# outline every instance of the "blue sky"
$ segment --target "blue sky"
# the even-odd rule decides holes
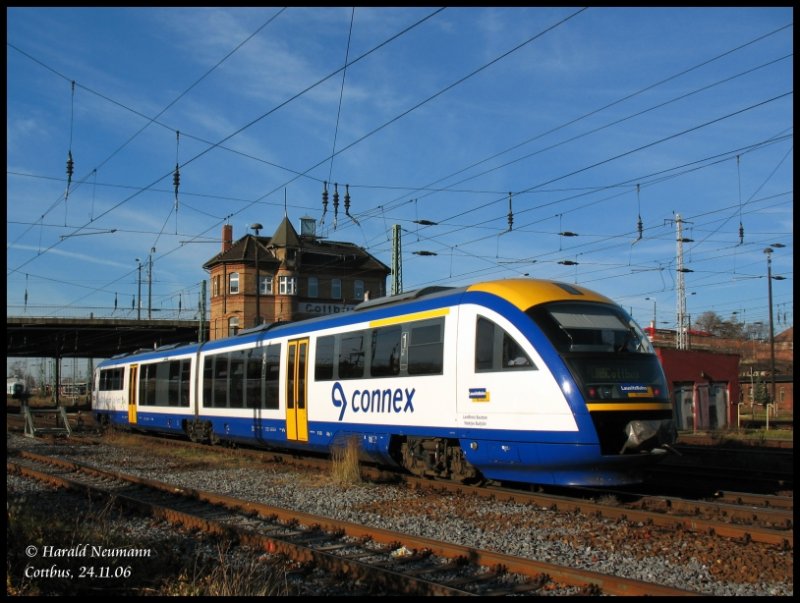
[[[153,259],[152,306],[158,316],[193,317],[204,272],[201,265],[219,251],[222,224],[231,223],[237,240],[257,221],[270,236],[286,211],[298,230],[301,216],[315,217],[322,237],[359,244],[388,265],[391,261],[390,232],[395,223],[402,228],[404,290],[526,275],[582,284],[614,298],[646,326],[656,312],[660,327],[676,325],[676,218],[683,220],[683,256],[688,312],[693,318],[708,310],[749,322],[768,321],[766,247],[776,243],[771,270],[787,280],[772,282],[777,333],[793,323],[793,12],[792,8],[287,8],[7,8],[7,314],[76,316],[130,316],[138,284],[137,260]],[[342,205],[334,220],[332,197],[324,217],[321,199],[323,181],[338,182]],[[344,213],[344,185],[349,184],[352,218]],[[68,186],[66,164],[71,151],[75,171]],[[172,177],[177,163],[180,174],[177,203]]]

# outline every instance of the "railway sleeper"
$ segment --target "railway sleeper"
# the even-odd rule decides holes
[[[416,476],[450,480],[465,483],[480,481],[481,476],[478,470],[467,461],[459,444],[456,440],[450,440],[443,438],[418,438],[408,437],[402,444],[400,448],[402,466]]]

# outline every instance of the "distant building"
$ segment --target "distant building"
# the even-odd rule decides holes
[[[771,389],[770,342],[721,338],[705,332],[689,331],[689,350],[675,349],[675,331],[648,327],[643,330],[648,334],[662,363],[672,395],[679,429],[716,429],[736,426],[738,422],[739,403],[746,405],[742,412],[749,412],[758,396],[759,388]],[[776,387],[774,413],[782,416],[793,415],[793,328],[775,336],[775,381]]]
[[[386,294],[386,278],[391,270],[368,252],[352,243],[331,241],[316,237],[316,222],[310,218],[301,218],[301,235],[297,233],[288,218],[284,218],[272,236],[265,237],[249,233],[234,242],[232,225],[224,225],[222,231],[222,251],[202,265],[210,274],[210,340],[234,335],[240,330],[266,323],[296,320],[346,311],[370,297],[379,297]]]

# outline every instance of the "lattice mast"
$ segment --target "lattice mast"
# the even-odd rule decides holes
[[[401,230],[400,225],[396,224],[392,226],[392,260],[391,262],[392,276],[391,295],[401,294],[403,290],[402,277],[402,259]]]
[[[675,220],[677,233],[677,325],[676,348],[683,350],[688,349],[688,329],[686,307],[686,297],[683,258],[683,247],[682,220],[680,214],[676,214]]]

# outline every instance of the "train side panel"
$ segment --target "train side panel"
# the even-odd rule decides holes
[[[442,289],[367,303],[352,313],[269,327],[232,338],[133,355],[100,363],[95,376],[94,412],[104,420],[146,430],[185,433],[197,441],[231,440],[254,444],[324,452],[352,437],[360,443],[363,456],[381,462],[400,463],[415,474],[466,480],[482,476],[490,479],[537,483],[605,485],[636,482],[638,466],[653,462],[660,438],[649,433],[668,424],[669,403],[653,350],[629,348],[629,341],[644,342],[638,329],[613,302],[588,290],[561,283],[514,279],[452,290]]]

